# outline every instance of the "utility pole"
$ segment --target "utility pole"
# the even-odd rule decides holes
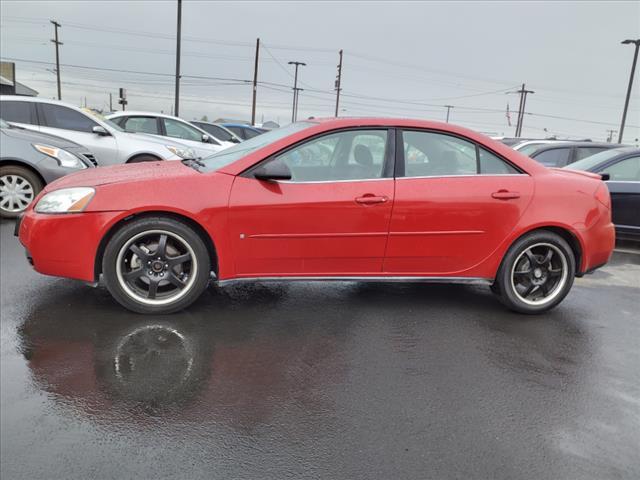
[[[635,50],[630,76],[627,92],[623,113],[619,134],[618,143],[622,143],[623,135],[626,119],[630,98],[637,61],[638,57],[638,53],[640,48],[640,39],[634,40],[627,39],[621,42],[621,44],[635,44]]]
[[[446,123],[449,123],[450,111],[450,110],[455,107],[451,105],[444,105],[445,108],[447,108],[446,121]]]
[[[177,35],[176,58],[176,63],[175,86],[175,116],[179,116],[179,102],[180,80],[180,66],[181,44],[181,27],[182,5],[182,0],[177,0]]]
[[[527,90],[524,82],[521,89],[515,92],[510,93],[520,93],[520,100],[518,116],[516,128],[515,137],[520,137],[522,130],[523,122],[525,111],[527,94],[532,93],[530,94],[536,93],[531,90]]]
[[[605,131],[609,132],[606,140],[607,143],[611,143],[612,142],[614,133],[618,132],[616,131],[618,130],[609,129]]]
[[[256,43],[255,60],[254,69],[253,88],[252,109],[251,120],[251,124],[255,125],[256,104],[257,88],[258,69],[259,61],[259,56],[260,40],[258,37]]]
[[[298,89],[297,85],[298,71],[299,66],[306,66],[306,63],[302,62],[295,61],[291,61],[287,63],[290,65],[295,65],[294,83],[293,92],[292,120],[292,122],[296,122],[297,112],[297,107]]]
[[[342,62],[343,60],[343,51],[342,48],[339,52],[339,63],[337,67],[337,76],[335,84],[336,96],[335,117],[338,117],[339,107],[339,103],[341,87]]]
[[[109,93],[109,108],[110,112],[113,112],[112,95],[112,93]]]
[[[60,23],[54,20],[49,20],[54,26],[54,34],[55,38],[50,40],[55,44],[56,64],[57,86],[58,100],[62,100],[61,93],[60,67],[59,54],[59,46],[64,44],[58,40],[58,28],[62,26]]]

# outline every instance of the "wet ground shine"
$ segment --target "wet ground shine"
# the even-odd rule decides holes
[[[41,276],[30,269],[12,232],[14,223],[3,221],[0,228],[1,474],[2,479],[150,478],[280,479],[284,478],[397,479],[453,478],[556,479],[640,478],[640,253],[618,253],[607,267],[578,281],[561,306],[544,316],[523,316],[506,311],[484,287],[405,284],[311,283],[244,284],[209,290],[190,310],[178,314],[154,317],[131,314],[115,303],[104,288],[93,289],[73,281]]]

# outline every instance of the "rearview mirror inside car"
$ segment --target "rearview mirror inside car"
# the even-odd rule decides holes
[[[256,179],[265,181],[288,180],[292,178],[291,170],[289,168],[285,163],[279,160],[274,160],[260,166],[254,170],[253,174]]]
[[[103,127],[98,125],[96,125],[92,127],[92,132],[95,134],[103,136],[108,136],[109,134],[107,130]]]

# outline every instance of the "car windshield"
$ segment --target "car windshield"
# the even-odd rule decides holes
[[[628,148],[615,148],[598,153],[563,167],[564,168],[575,170],[588,171],[600,164],[630,149]]]
[[[202,171],[213,171],[228,165],[245,156],[255,151],[290,135],[308,128],[315,123],[306,121],[304,122],[297,122],[281,128],[273,130],[257,136],[200,160],[205,164]]]

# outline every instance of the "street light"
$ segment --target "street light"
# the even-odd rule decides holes
[[[292,118],[292,122],[295,122],[297,117],[297,108],[298,90],[297,86],[298,68],[300,66],[306,66],[306,63],[294,61],[289,61],[288,64],[291,65],[295,65],[294,85],[293,90],[293,99]]]
[[[633,60],[627,92],[623,113],[620,129],[618,143],[622,143],[623,135],[630,98],[634,76],[635,71],[638,57],[638,53],[640,48],[640,39],[635,40],[627,39],[620,43],[626,45],[635,44],[635,51]]]

